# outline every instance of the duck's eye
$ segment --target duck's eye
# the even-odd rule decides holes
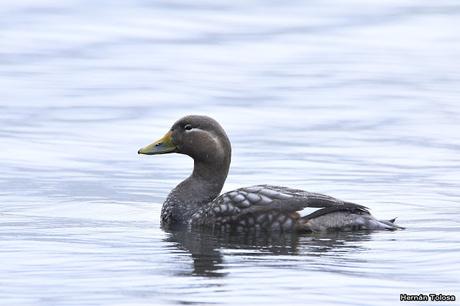
[[[185,125],[184,129],[187,130],[191,130],[192,129],[192,125],[190,124],[186,124],[188,125]]]

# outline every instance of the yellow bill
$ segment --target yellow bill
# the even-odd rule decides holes
[[[154,155],[159,154],[163,154],[175,152],[177,148],[176,147],[173,143],[172,140],[172,133],[170,130],[166,135],[157,141],[142,148],[138,150],[138,154]]]

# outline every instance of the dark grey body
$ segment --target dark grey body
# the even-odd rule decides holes
[[[310,232],[333,231],[372,230],[393,230],[399,228],[393,224],[394,220],[386,221],[378,221],[371,215],[366,207],[357,204],[346,202],[324,195],[279,186],[259,185],[239,189],[222,194],[211,202],[203,203],[196,203],[190,202],[187,206],[177,205],[173,192],[164,203],[162,213],[162,221],[165,226],[177,221],[192,227],[204,227],[219,231],[244,232],[264,231],[269,232]],[[299,212],[308,207],[319,208],[312,213],[302,216]],[[174,219],[175,212],[187,217],[181,220]],[[179,206],[182,212],[175,211]]]
[[[309,232],[326,231],[375,230],[393,230],[401,228],[393,224],[394,220],[380,221],[375,219],[364,206],[339,200],[325,195],[279,186],[261,185],[243,188],[219,195],[226,179],[231,161],[231,146],[225,131],[214,119],[204,116],[186,116],[175,123],[167,135],[159,141],[140,150],[140,154],[160,154],[176,152],[188,155],[194,159],[194,169],[192,175],[182,182],[171,191],[163,205],[161,219],[163,226],[185,225],[191,227],[205,227],[221,231],[236,231],[240,232],[259,231],[280,231],[284,232],[297,231]],[[318,208],[314,212],[304,215],[299,214],[304,208]]]

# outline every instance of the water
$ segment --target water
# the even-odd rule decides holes
[[[399,302],[399,294],[438,293],[460,295],[460,190],[460,74],[460,6],[457,1],[389,1],[370,3],[366,1],[230,1],[39,1],[1,2],[0,7],[0,202],[0,304],[5,305],[253,304],[311,304],[385,305]],[[233,163],[224,190],[264,183],[290,186],[327,194],[369,206],[378,218],[399,217],[398,221],[407,231],[322,235],[242,237],[213,236],[206,233],[164,232],[158,224],[161,205],[169,190],[191,172],[191,159],[177,155],[148,157],[135,154],[140,147],[163,135],[175,120],[188,113],[208,114],[223,123],[233,143]]]

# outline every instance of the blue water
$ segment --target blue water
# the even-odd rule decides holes
[[[438,293],[460,295],[460,21],[460,4],[456,1],[296,1],[287,3],[275,1],[22,1],[0,3],[0,305],[23,305],[277,304],[384,305],[399,303],[400,294]],[[405,231],[319,235],[243,237],[214,236],[206,233],[164,232],[159,225],[160,206],[170,190],[191,172],[192,160],[182,155],[138,156],[136,150],[163,135],[177,118],[190,113],[211,115],[225,127],[233,146],[232,166],[224,191],[261,183],[289,186],[323,193],[369,206],[375,216],[384,219],[396,217]]]

